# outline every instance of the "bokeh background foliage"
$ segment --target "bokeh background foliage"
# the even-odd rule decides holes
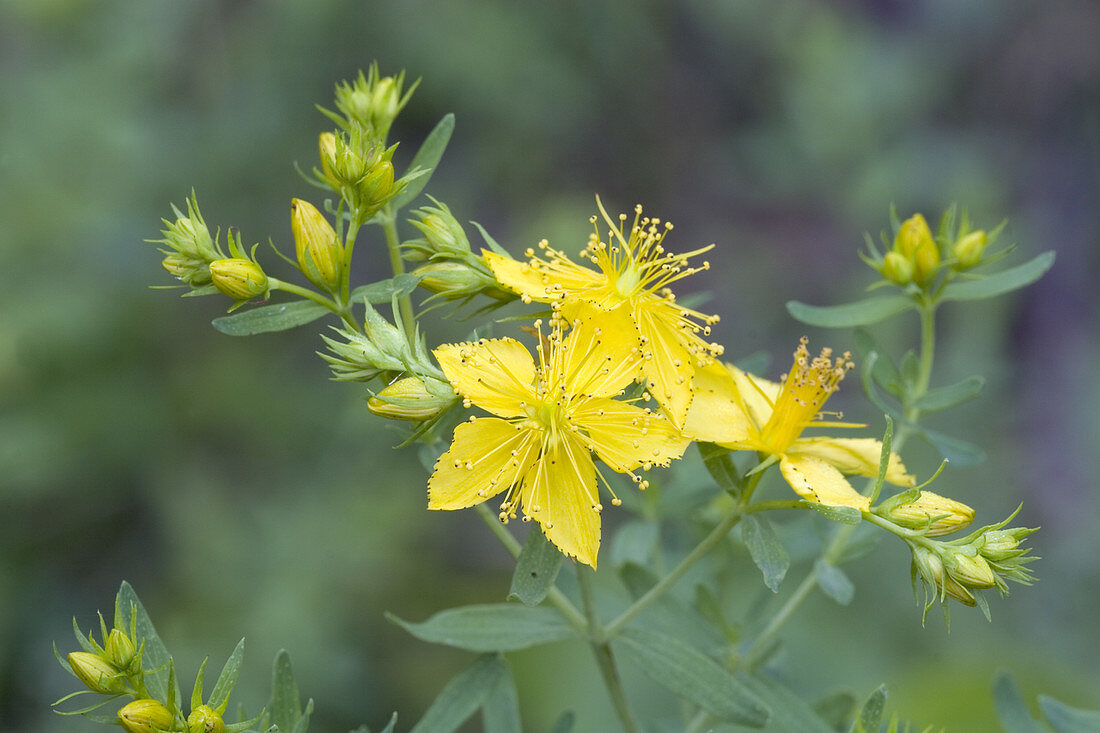
[[[786,299],[825,304],[850,299],[870,279],[855,257],[862,231],[885,227],[887,205],[933,213],[954,199],[968,205],[980,226],[1012,217],[1005,236],[1029,255],[1053,247],[1060,259],[1044,280],[1015,297],[967,308],[945,307],[939,383],[982,371],[989,379],[982,399],[955,412],[950,431],[977,440],[990,455],[983,467],[947,471],[940,489],[980,508],[978,522],[994,522],[1024,500],[1021,524],[1044,526],[1035,539],[1041,583],[993,605],[994,623],[957,611],[949,636],[936,621],[923,630],[909,589],[905,548],[883,541],[874,555],[847,567],[860,589],[848,608],[818,596],[805,606],[777,662],[791,684],[812,699],[842,679],[862,696],[885,680],[899,714],[959,731],[994,729],[989,680],[997,667],[1013,669],[1027,695],[1045,691],[1072,705],[1096,707],[1100,658],[1097,470],[1096,305],[1100,112],[1100,7],[1088,0],[650,2],[339,2],[8,0],[0,5],[0,274],[0,730],[82,731],[90,724],[51,715],[47,705],[69,687],[48,650],[51,640],[67,643],[71,614],[87,629],[124,577],[135,585],[183,670],[194,670],[205,653],[222,659],[245,633],[250,647],[236,699],[261,706],[271,658],[281,645],[290,649],[304,694],[317,699],[316,730],[382,725],[394,708],[409,725],[470,655],[417,642],[381,619],[384,609],[418,620],[443,607],[503,597],[511,563],[472,515],[425,512],[424,473],[413,452],[394,452],[395,436],[366,413],[360,387],[328,382],[315,330],[234,340],[208,327],[222,304],[144,288],[167,280],[153,246],[142,244],[194,185],[209,223],[240,226],[247,240],[289,243],[289,199],[312,195],[290,166],[311,167],[332,85],[378,59],[385,74],[404,68],[425,80],[392,134],[405,160],[444,112],[457,114],[457,132],[429,190],[518,254],[542,237],[582,244],[595,191],[621,210],[637,202],[677,225],[669,246],[682,250],[715,241],[711,271],[692,280],[714,294],[707,307],[724,318],[716,333],[733,357],[761,349],[776,355],[777,372],[803,328],[784,313]],[[528,726],[543,731],[565,706],[578,710],[578,729],[593,730],[611,719],[584,648],[569,643],[512,656]],[[855,419],[878,420],[852,384],[837,398]],[[431,323],[435,342],[462,335],[468,326],[451,320]],[[360,282],[383,276],[385,256],[360,258]],[[908,461],[926,475],[936,461],[916,444]],[[763,591],[749,572],[743,607]],[[913,333],[879,333],[886,343],[905,344]],[[847,335],[810,333],[843,349]]]

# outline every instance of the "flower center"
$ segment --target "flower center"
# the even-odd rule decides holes
[[[819,355],[811,360],[807,347],[808,340],[803,336],[794,355],[794,362],[789,373],[783,377],[783,384],[770,417],[761,432],[762,447],[765,451],[775,454],[783,454],[808,425],[820,417],[823,405],[831,394],[837,390],[845,375],[854,365],[849,359],[850,353],[846,352],[839,358],[833,359],[831,349],[823,348]]]

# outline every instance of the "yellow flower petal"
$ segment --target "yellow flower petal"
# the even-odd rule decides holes
[[[704,367],[697,369],[694,377],[695,395],[686,417],[683,433],[695,440],[717,443],[731,447],[742,447],[756,429],[742,408],[734,377],[726,366],[718,362],[713,362]]]
[[[815,456],[831,464],[845,474],[855,474],[877,478],[882,447],[881,441],[871,438],[843,438],[813,437],[811,438],[799,438],[792,445],[788,453]],[[898,454],[892,453],[885,480],[893,484],[908,487],[915,486],[915,477],[907,473],[904,465]]]
[[[627,472],[647,463],[665,466],[673,459],[681,456],[690,441],[662,416],[632,405],[609,399],[591,399],[570,414],[570,421],[586,432],[590,446],[604,462],[617,472]]]
[[[521,402],[531,402],[534,396],[533,383],[535,375],[535,365],[527,348],[514,339],[505,338],[443,345],[433,351],[446,377],[458,392],[475,404],[500,417],[514,417],[525,414]]]
[[[700,355],[694,355],[684,343],[685,336],[681,322],[664,311],[669,304],[663,300],[657,307],[637,307],[634,312],[639,331],[644,339],[643,348],[650,356],[643,362],[643,369],[651,395],[659,402],[676,425],[683,426],[693,396],[692,381],[695,371],[695,363]]]
[[[541,263],[537,268],[526,262],[517,260],[483,249],[482,257],[493,273],[494,277],[504,286],[532,300],[544,302],[560,299],[563,289],[572,292],[595,288],[606,284],[606,279],[589,269],[581,267],[569,261],[550,263]]]
[[[759,428],[763,427],[772,416],[774,406],[782,389],[782,385],[745,372],[731,364],[726,364],[728,369],[733,377],[745,409]]]
[[[836,468],[817,457],[805,455],[782,455],[780,462],[781,473],[797,494],[806,499],[820,504],[836,506],[840,505],[853,507],[863,511],[869,509],[869,498],[857,492]]]
[[[540,522],[547,538],[563,552],[595,568],[600,541],[600,513],[593,507],[599,504],[595,467],[589,451],[576,436],[562,433],[554,445],[547,447],[536,465],[528,472],[521,495],[525,513]]]
[[[537,455],[539,433],[526,429],[519,429],[506,421],[494,418],[482,418],[472,422],[465,422],[456,427],[451,448],[437,460],[434,471],[428,482],[428,509],[455,510],[475,505],[509,488],[528,472]]]
[[[637,378],[641,368],[640,338],[628,309],[623,307],[608,311],[598,311],[590,307],[581,311],[584,315],[573,322],[573,327],[563,344],[565,383],[571,393],[597,397],[609,397],[617,394]]]

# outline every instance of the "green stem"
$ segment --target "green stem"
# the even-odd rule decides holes
[[[345,323],[357,331],[361,330],[350,311],[346,306],[341,307],[339,303],[306,288],[274,278],[268,278],[271,288],[294,294],[306,298],[323,306],[341,317]]]
[[[601,627],[595,605],[591,578],[596,571],[582,565],[577,565],[578,582],[583,605],[586,613],[589,636],[589,643],[618,717],[626,733],[639,733],[640,729],[629,708],[611,648]]]
[[[494,535],[514,558],[518,557],[522,549],[521,545],[484,503],[475,506],[475,510]],[[548,593],[547,598],[562,614],[570,625],[581,634],[588,634],[588,622],[572,602],[557,587],[551,587]]]
[[[342,270],[343,274],[340,291],[340,301],[346,305],[350,295],[350,269],[354,247],[359,233],[365,221],[360,211],[355,211],[349,221],[349,228],[345,238]]]
[[[817,584],[817,574],[812,571],[803,580],[795,591],[772,618],[768,625],[754,641],[745,656],[745,664],[750,670],[755,667],[763,650],[778,631],[805,599]]]
[[[400,242],[396,224],[396,213],[388,204],[381,218],[382,225],[385,235],[390,258],[391,268],[395,276],[405,273],[404,263],[400,250]],[[399,310],[404,326],[407,335],[411,338],[415,324],[415,318],[410,297],[407,293],[399,298]]]

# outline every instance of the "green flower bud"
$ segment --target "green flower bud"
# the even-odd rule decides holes
[[[334,168],[337,152],[336,135],[332,132],[324,132],[319,135],[318,142],[319,156],[321,167],[325,180],[334,188],[339,188],[339,183],[334,172]]]
[[[94,653],[80,651],[70,653],[67,658],[71,668],[78,678],[92,691],[107,694],[119,693],[125,689],[125,684],[119,669],[106,659]]]
[[[115,627],[109,634],[103,647],[111,661],[120,669],[126,669],[134,659],[135,647],[133,642],[126,633]]]
[[[1015,528],[1008,530],[993,530],[985,533],[982,538],[981,555],[991,562],[1002,562],[1020,556],[1027,551],[1020,549],[1020,541],[1034,530],[1022,528]]]
[[[993,587],[996,583],[996,579],[992,570],[987,561],[981,556],[971,557],[961,553],[955,553],[950,558],[948,570],[951,577],[969,588],[984,588]]]
[[[224,733],[225,727],[223,720],[219,714],[207,705],[202,705],[195,708],[187,718],[187,727],[188,733]]]
[[[131,702],[118,711],[118,717],[123,728],[130,733],[160,733],[169,729],[175,720],[172,714],[161,702],[150,699],[142,699]]]
[[[377,129],[388,128],[401,109],[401,92],[400,87],[393,77],[383,77],[377,81],[371,96],[371,115],[372,123]]]
[[[368,408],[373,414],[391,419],[419,421],[429,419],[448,407],[454,402],[453,389],[450,395],[434,393],[427,388],[421,379],[414,377],[407,377],[397,380],[380,391],[376,395],[368,400]]]
[[[342,270],[343,253],[335,231],[321,212],[308,202],[298,199],[292,199],[292,229],[300,271],[315,285],[331,292],[339,288]]]
[[[962,237],[956,242],[953,248],[953,254],[957,260],[956,269],[963,270],[971,268],[980,263],[987,241],[986,233],[980,229]]]
[[[928,491],[921,491],[920,495],[915,501],[890,508],[884,515],[897,525],[911,529],[926,530],[927,536],[939,536],[952,533],[970,524],[974,517],[974,510],[965,504]]]
[[[209,267],[213,283],[220,292],[239,301],[245,301],[267,293],[269,289],[268,279],[266,275],[257,263],[247,259],[237,257],[215,260]]]
[[[880,272],[888,280],[900,286],[908,284],[913,279],[913,263],[899,252],[891,251],[886,253]]]
[[[393,193],[394,175],[394,167],[390,161],[386,160],[373,166],[360,185],[359,190],[364,202],[371,207],[380,208]]]
[[[916,252],[921,245],[927,243],[935,244],[930,228],[922,215],[917,213],[902,223],[895,237],[894,250],[907,259],[913,260]]]

